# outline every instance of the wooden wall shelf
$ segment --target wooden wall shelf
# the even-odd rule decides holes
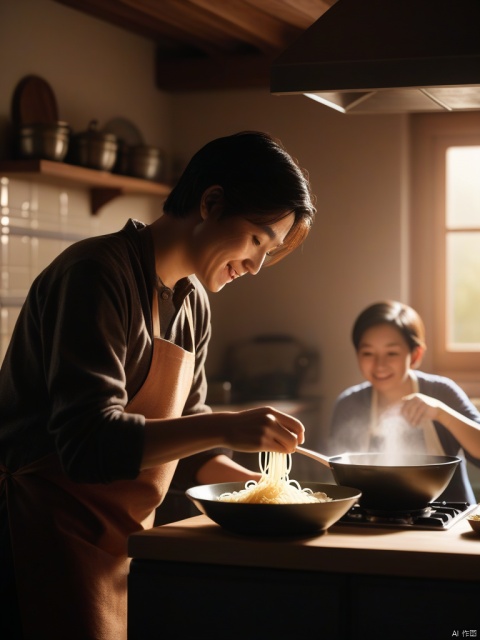
[[[90,190],[91,213],[96,214],[102,207],[113,199],[122,195],[130,194],[151,195],[166,198],[171,190],[169,185],[137,178],[115,174],[105,171],[90,169],[65,163],[46,160],[16,160],[0,162],[0,176],[12,177],[59,185],[60,184],[73,187],[84,187]]]

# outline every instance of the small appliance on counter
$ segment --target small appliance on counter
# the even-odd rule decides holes
[[[317,380],[319,356],[318,352],[306,346],[290,335],[278,334],[266,334],[232,344],[227,351],[225,361],[225,378],[231,382],[231,390],[232,400],[241,402],[251,400],[274,399],[293,399],[299,396],[302,386],[306,381],[311,382]]]

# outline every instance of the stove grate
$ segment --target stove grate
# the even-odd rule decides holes
[[[425,509],[408,512],[376,512],[369,510],[365,510],[358,504],[353,507],[339,520],[337,524],[372,527],[379,527],[439,530],[445,530],[449,529],[471,512],[476,509],[478,505],[471,505],[467,503],[453,502],[433,502]]]

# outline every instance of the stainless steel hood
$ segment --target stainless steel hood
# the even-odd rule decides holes
[[[338,0],[273,63],[271,71],[271,92],[275,94],[303,94],[344,113],[387,113],[480,110],[480,0]]]

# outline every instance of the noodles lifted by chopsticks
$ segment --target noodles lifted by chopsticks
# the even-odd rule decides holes
[[[292,464],[291,455],[273,452],[259,453],[259,464],[262,475],[260,481],[249,480],[243,490],[221,494],[217,500],[228,502],[254,503],[269,504],[314,503],[332,501],[324,492],[313,493],[309,488],[302,489],[297,481],[288,479]]]

